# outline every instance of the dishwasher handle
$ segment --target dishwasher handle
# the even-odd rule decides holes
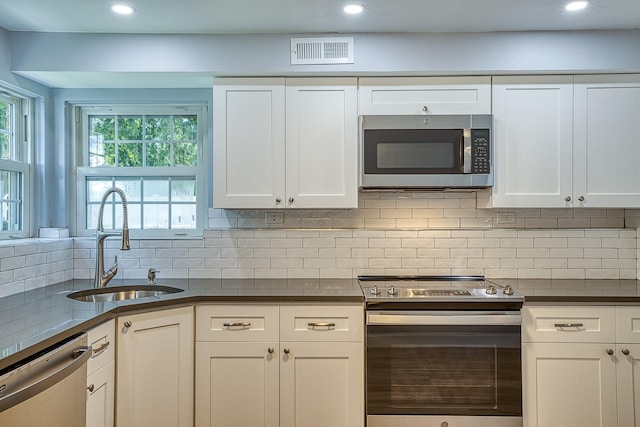
[[[63,380],[85,364],[89,359],[92,353],[92,346],[81,346],[73,345],[72,349],[63,347],[55,349],[34,361],[15,369],[21,371],[17,376],[28,376],[30,367],[37,371],[32,378],[22,379],[11,378],[11,373],[0,379],[0,412],[15,406],[44,391]],[[12,391],[12,379],[17,389]],[[77,344],[76,339],[67,344]]]

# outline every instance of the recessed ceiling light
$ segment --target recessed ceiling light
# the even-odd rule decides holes
[[[343,9],[345,13],[350,14],[359,14],[363,12],[364,10],[364,6],[360,4],[348,4],[350,5],[346,5]]]
[[[127,15],[131,15],[134,11],[134,10],[131,6],[120,4],[116,4],[111,7],[112,11],[118,14]]]
[[[565,6],[565,10],[572,11],[576,11],[581,10],[587,7],[589,2],[585,1],[574,1],[569,3]]]

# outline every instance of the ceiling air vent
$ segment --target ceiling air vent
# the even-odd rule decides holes
[[[291,38],[291,65],[306,64],[339,64],[354,63],[354,58],[353,37],[329,37],[325,38]]]

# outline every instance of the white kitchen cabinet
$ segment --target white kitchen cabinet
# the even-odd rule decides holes
[[[640,155],[640,138],[633,128],[640,119],[640,75],[581,76],[498,76],[493,79],[494,146],[495,160],[495,184],[491,191],[491,202],[481,201],[486,207],[640,207],[640,170],[634,162]]]
[[[637,130],[640,122],[640,74],[630,75],[575,76],[574,101],[574,196],[584,199],[581,204],[586,207],[640,207],[640,168],[637,163],[640,158],[640,136]]]
[[[358,170],[357,166],[358,138],[357,86],[355,78],[222,78],[214,80],[214,208],[357,208]]]
[[[591,427],[640,427],[640,371],[638,363],[640,359],[640,307],[524,306],[523,311],[523,415],[525,427],[558,427],[572,425]]]
[[[191,427],[193,422],[194,341],[193,306],[126,315],[118,317],[117,328],[117,401],[117,427]]]
[[[573,76],[506,76],[493,78],[493,107],[494,123],[493,128],[494,166],[494,184],[491,195],[493,207],[548,207],[569,206],[571,202],[566,202],[565,198],[573,195],[572,158]]]
[[[241,305],[203,304],[196,307],[196,427],[227,427],[244,425],[274,427],[313,427],[317,426],[360,427],[364,426],[364,381],[363,310],[361,305]]]
[[[86,427],[114,427],[115,371],[115,320],[110,320],[88,331],[88,342],[92,347],[92,354],[87,364],[87,396]]]
[[[432,114],[491,114],[491,76],[454,76],[452,77],[364,77],[359,79],[359,114],[364,115],[409,115]]]

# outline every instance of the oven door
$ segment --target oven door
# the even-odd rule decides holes
[[[515,417],[521,423],[522,410],[521,389],[521,323],[520,312],[448,312],[432,311],[406,312],[367,312],[367,342],[366,346],[367,380],[367,418],[374,416],[425,416],[429,415],[471,417]]]

